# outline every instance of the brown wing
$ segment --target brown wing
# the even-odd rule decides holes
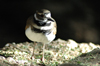
[[[25,31],[28,27],[29,29],[29,26],[33,25],[34,21],[33,23],[33,16],[32,16],[28,18],[26,22],[26,24]]]
[[[51,23],[55,26],[52,28],[53,32],[54,36],[57,32],[57,26],[56,21]]]

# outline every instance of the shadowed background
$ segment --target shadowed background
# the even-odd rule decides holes
[[[20,1],[16,0],[12,1],[2,0],[0,2],[0,47],[2,47],[7,43],[15,42],[17,43],[22,42],[29,41],[26,37],[24,31],[27,18],[35,13],[36,10],[44,8],[50,10],[52,14],[52,17],[56,20],[58,27],[58,31],[56,39],[59,38],[66,40],[69,39],[73,39],[78,42],[88,42],[99,43],[100,45],[100,32],[99,28],[100,28],[99,24],[100,24],[99,20],[100,18],[99,14],[100,14],[99,2],[95,1],[87,0],[55,0],[38,0]]]

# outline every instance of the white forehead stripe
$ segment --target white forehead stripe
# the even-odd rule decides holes
[[[38,17],[37,19],[36,14],[34,14],[34,17],[37,21],[38,19]]]

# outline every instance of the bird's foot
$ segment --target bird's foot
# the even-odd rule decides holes
[[[33,56],[31,56],[31,60],[35,60],[35,57]]]
[[[44,64],[45,61],[45,58],[43,57],[42,56],[41,60]]]

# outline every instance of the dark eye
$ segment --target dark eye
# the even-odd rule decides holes
[[[39,16],[44,17],[43,13],[42,15]]]

